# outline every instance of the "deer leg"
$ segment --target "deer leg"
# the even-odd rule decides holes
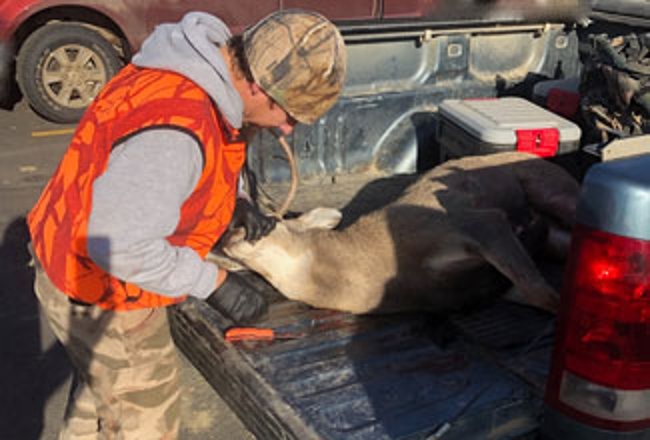
[[[479,253],[502,273],[510,279],[526,303],[553,312],[557,310],[559,300],[557,292],[549,285],[540,272],[532,259],[514,233],[506,217],[502,212],[494,210],[465,210],[453,216],[458,219],[456,226],[477,244]]]
[[[526,194],[528,202],[532,208],[555,220],[565,228],[571,228],[575,220],[576,208],[580,190],[580,184],[561,167],[543,160],[530,160],[516,165],[515,169],[520,183]]]

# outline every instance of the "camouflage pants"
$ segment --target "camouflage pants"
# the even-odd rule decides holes
[[[178,437],[180,421],[180,397],[178,359],[169,331],[169,326],[165,309],[146,309],[124,312],[109,312],[93,306],[77,305],[70,302],[67,296],[54,287],[45,273],[37,265],[36,270],[35,292],[49,320],[52,330],[65,347],[76,372],[59,439],[174,439]]]

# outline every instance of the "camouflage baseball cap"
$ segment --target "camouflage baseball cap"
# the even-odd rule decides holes
[[[290,9],[273,13],[245,32],[243,36],[245,51],[253,77],[259,86],[290,115],[298,121],[307,124],[312,123],[332,107],[339,97],[345,77],[346,65],[346,54],[343,40],[336,26],[319,14],[302,10]]]

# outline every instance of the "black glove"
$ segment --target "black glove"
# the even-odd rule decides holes
[[[245,240],[254,242],[270,233],[274,228],[277,221],[274,217],[264,215],[254,204],[243,198],[238,198],[230,225],[232,227],[244,227],[245,231]]]
[[[248,324],[259,320],[268,311],[268,304],[264,295],[241,276],[234,273],[229,273],[225,280],[206,300],[208,304],[233,321],[237,324]]]

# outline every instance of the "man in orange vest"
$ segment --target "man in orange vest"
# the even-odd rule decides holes
[[[84,115],[61,162],[28,218],[36,271],[35,291],[58,338],[63,342],[76,369],[76,387],[70,399],[60,438],[177,438],[180,422],[177,360],[164,308],[189,296],[200,298],[237,322],[252,322],[267,310],[265,298],[240,279],[204,259],[230,222],[245,227],[252,241],[271,231],[276,222],[258,211],[245,197],[238,197],[238,178],[247,153],[240,129],[246,126],[277,128],[287,135],[297,122],[312,123],[336,102],[343,86],[346,62],[344,42],[335,26],[319,14],[298,10],[288,10],[271,14],[239,36],[232,36],[222,20],[201,12],[188,13],[179,23],[158,25],[131,62],[109,82]]]

